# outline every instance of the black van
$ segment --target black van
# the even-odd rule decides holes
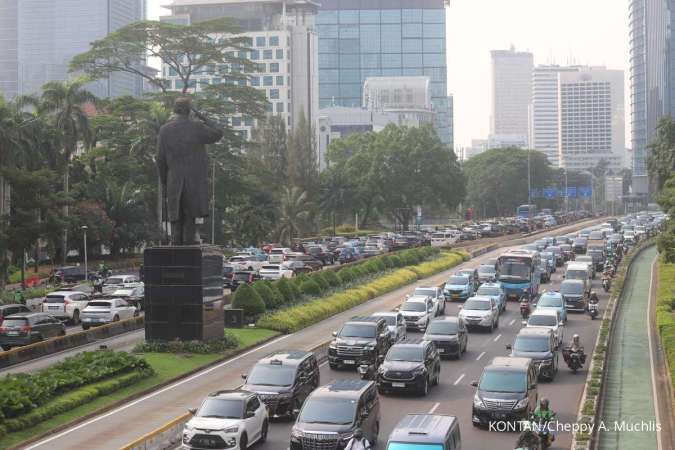
[[[387,450],[398,450],[418,448],[431,448],[439,450],[461,450],[461,437],[458,419],[453,416],[445,415],[423,414],[408,414],[400,420],[390,435],[387,444]]]
[[[373,381],[347,379],[335,381],[320,387],[310,394],[306,400],[291,431],[290,444],[290,450],[343,449],[352,437],[356,428],[361,428],[367,440],[374,445],[377,441],[380,424],[380,405],[376,386]]]
[[[536,409],[538,398],[537,384],[538,372],[536,366],[530,358],[514,357],[496,357],[489,365],[485,367],[479,381],[471,382],[477,389],[474,396],[472,410],[472,422],[474,426],[488,425],[491,422],[516,421],[526,419]]]

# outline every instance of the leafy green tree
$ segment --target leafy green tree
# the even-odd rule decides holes
[[[247,147],[247,156],[249,156],[259,172],[268,183],[266,183],[272,190],[288,183],[288,164],[286,123],[282,117],[269,115],[264,118],[259,120],[257,126],[252,133],[252,140]]]
[[[301,113],[294,127],[293,131],[288,137],[287,157],[288,159],[288,180],[290,185],[297,187],[302,191],[306,193],[308,199],[313,202],[317,200],[319,174],[315,135],[312,124],[307,121],[303,113]]]
[[[294,237],[299,237],[310,214],[310,207],[307,198],[307,193],[294,186],[282,188],[280,202],[280,213],[278,219],[277,234],[281,242],[290,245]]]
[[[655,140],[649,147],[649,155],[647,159],[647,166],[651,181],[656,191],[660,191],[667,181],[675,171],[675,121],[670,117],[666,117],[662,119],[657,128],[657,134]]]

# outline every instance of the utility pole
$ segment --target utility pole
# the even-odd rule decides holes
[[[211,224],[211,244],[214,245],[215,243],[215,197],[216,181],[215,177],[216,167],[216,162],[214,157],[212,168],[212,201]]]
[[[528,193],[528,205],[532,205],[531,192],[531,184],[530,163],[530,155],[531,151],[528,147],[527,154],[527,173]]]
[[[83,230],[83,234],[84,256],[84,264],[85,280],[85,284],[87,280],[88,282],[88,265],[87,244],[87,233],[88,227],[85,225],[80,228]]]

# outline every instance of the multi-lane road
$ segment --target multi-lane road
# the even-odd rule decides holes
[[[240,374],[247,372],[256,361],[271,351],[293,349],[310,349],[330,338],[330,333],[351,317],[357,315],[367,315],[376,311],[389,310],[397,306],[415,286],[408,286],[384,295],[294,334],[283,336],[215,366],[39,441],[27,447],[45,449],[117,449],[186,412],[187,408],[198,406],[202,399],[212,391],[238,387],[241,382]],[[432,389],[427,397],[421,398],[409,396],[383,396],[380,435],[384,441],[401,416],[409,412],[435,412],[459,416],[464,449],[512,449],[517,436],[473,428],[471,424],[471,406],[474,389],[469,383],[479,378],[482,369],[493,357],[508,354],[505,345],[512,342],[521,325],[517,303],[510,303],[500,320],[500,328],[493,333],[472,333],[469,337],[469,349],[460,361],[443,361],[440,385]],[[547,396],[562,422],[571,422],[575,420],[586,372],[571,374],[560,358],[561,369],[554,383],[540,383],[539,389],[540,396]],[[591,321],[587,315],[571,315],[565,330],[566,339],[578,332],[588,352],[592,351],[600,321]],[[270,428],[269,441],[258,448],[272,450],[283,450],[287,448],[291,424],[287,422],[274,422]],[[440,284],[454,271],[464,267],[475,267],[488,258],[496,257],[508,248],[502,248],[474,259],[458,267],[417,283],[421,285]],[[357,377],[356,372],[332,371],[324,364],[321,371],[322,383],[338,378]],[[571,438],[569,434],[561,433],[554,448],[569,448]],[[542,289],[556,289],[560,282],[562,272],[559,268],[551,283],[542,285]],[[553,231],[551,235],[563,234],[589,224],[585,223]],[[446,314],[457,314],[458,304],[447,303]],[[601,294],[601,309],[606,304],[606,296]]]

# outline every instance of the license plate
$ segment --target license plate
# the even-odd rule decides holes
[[[345,364],[352,365],[356,364],[356,361],[352,360],[344,360],[343,363]]]
[[[445,349],[441,348],[439,348],[437,349],[439,353],[444,353],[445,351]]]
[[[504,419],[508,416],[506,414],[500,413],[493,413],[492,416],[493,419]]]
[[[49,306],[48,309],[51,310],[59,310],[62,308],[58,306]]]
[[[7,334],[9,336],[18,336],[19,334],[19,332],[17,331],[8,331]]]
[[[452,294],[452,298],[459,298],[459,294]]]
[[[405,383],[401,383],[393,382],[392,385],[392,387],[399,388],[403,388],[405,387]]]

